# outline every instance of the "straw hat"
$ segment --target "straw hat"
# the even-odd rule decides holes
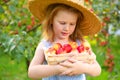
[[[92,12],[85,7],[84,4],[84,0],[28,0],[28,7],[31,13],[41,21],[44,20],[44,13],[43,13],[48,6],[52,4],[59,4],[57,3],[68,5],[77,9],[83,13],[84,17],[84,18],[81,24],[83,25],[81,27],[80,25],[80,30],[84,36],[89,35],[93,35],[100,31],[101,27],[101,23],[97,16]]]

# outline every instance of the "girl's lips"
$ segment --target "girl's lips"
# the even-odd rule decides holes
[[[62,32],[63,37],[64,36],[67,36],[69,34],[65,32]]]

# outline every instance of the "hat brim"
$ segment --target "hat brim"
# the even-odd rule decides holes
[[[30,11],[31,11],[31,13],[41,21],[43,21],[45,16],[43,15],[45,14],[43,14],[45,10],[49,5],[54,4],[58,4],[59,3],[63,4],[68,5],[77,9],[83,13],[84,18],[81,24],[83,25],[81,27],[80,25],[80,30],[84,36],[89,35],[93,35],[100,31],[101,27],[101,23],[98,17],[92,12],[82,5],[81,5],[70,0],[43,0],[45,1],[39,0],[29,0],[28,6]]]

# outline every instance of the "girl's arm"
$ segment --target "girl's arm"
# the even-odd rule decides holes
[[[60,64],[63,66],[68,68],[68,70],[67,70],[60,75],[68,75],[69,76],[81,74],[85,73],[91,75],[92,76],[96,76],[100,75],[101,71],[101,68],[97,61],[95,59],[94,63],[90,64],[86,63],[82,61],[80,61],[73,59],[69,59],[67,63],[65,62]],[[90,47],[90,48],[92,55],[96,55],[92,52],[92,50],[89,43],[88,43],[86,39],[85,44],[86,46]]]
[[[89,64],[82,61],[80,61],[73,59],[69,59],[69,62],[60,63],[60,65],[61,65],[68,68],[68,69],[61,74],[62,75],[74,76],[73,75],[85,74],[83,73],[88,74],[92,76],[96,76],[100,75],[101,71],[101,68],[97,61],[93,62],[95,63]]]
[[[28,71],[28,75],[30,78],[37,79],[44,77],[55,75],[61,73],[59,72],[63,72],[61,71],[65,69],[65,68],[59,65],[43,65],[44,59],[45,59],[44,56],[44,52],[42,48],[43,45],[41,44],[39,44],[35,52],[35,54],[30,64]]]
[[[86,63],[84,67],[85,68],[84,73],[88,74],[92,76],[97,76],[101,74],[101,68],[97,61],[96,61],[92,64],[88,64]]]

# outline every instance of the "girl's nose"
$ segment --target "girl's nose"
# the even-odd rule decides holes
[[[69,29],[69,25],[68,24],[64,26],[64,30],[68,31]]]

